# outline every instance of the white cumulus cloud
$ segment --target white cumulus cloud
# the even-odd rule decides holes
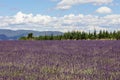
[[[108,30],[115,30],[120,29],[120,15],[107,15],[102,17],[98,16],[90,15],[79,14],[77,15],[73,14],[65,15],[61,17],[53,17],[46,15],[37,14],[35,15],[31,14],[27,14],[20,12],[19,11],[16,15],[10,16],[0,16],[0,29],[8,29],[17,30],[21,29],[28,30],[45,31],[45,30],[54,31],[63,31],[61,32],[70,31],[76,30],[81,31],[87,31],[96,29],[98,30],[102,29],[103,31],[103,29]]]
[[[108,7],[101,7],[97,9],[96,12],[101,14],[105,14],[112,13],[112,10]]]

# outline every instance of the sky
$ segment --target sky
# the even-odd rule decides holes
[[[45,31],[59,31],[63,32],[72,31],[84,31],[103,30],[107,30],[111,31],[116,30],[120,30],[120,0],[0,0],[0,29],[22,30],[26,30]]]

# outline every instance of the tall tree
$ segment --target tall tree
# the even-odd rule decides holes
[[[33,37],[33,33],[29,33],[27,37],[28,39],[32,39]]]

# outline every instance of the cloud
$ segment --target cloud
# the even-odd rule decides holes
[[[120,15],[107,15],[102,17],[98,16],[90,15],[85,15],[81,14],[75,15],[73,14],[65,15],[61,17],[53,17],[46,15],[37,14],[35,15],[31,14],[27,14],[20,12],[19,11],[16,15],[12,16],[0,16],[0,29],[8,29],[17,30],[21,29],[28,30],[45,31],[45,30],[56,31],[63,31],[61,32],[70,31],[76,30],[81,31],[87,31],[96,29],[99,30],[101,29],[110,30],[110,31],[120,29]]]
[[[80,4],[86,4],[90,3],[94,5],[96,5],[107,4],[112,3],[113,0],[62,0],[58,3],[56,8],[59,9],[70,9],[73,5]]]
[[[65,6],[56,6],[58,7],[55,9],[59,9],[66,10],[71,8],[71,6],[67,5]]]
[[[101,14],[105,14],[112,13],[112,10],[108,7],[101,7],[97,9],[96,12]]]

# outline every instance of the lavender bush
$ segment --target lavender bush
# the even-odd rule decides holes
[[[0,80],[120,80],[120,41],[111,41],[103,40],[99,41],[95,40],[91,41],[81,40],[76,41],[72,40],[55,41],[51,41],[47,40],[49,41],[0,41]]]

